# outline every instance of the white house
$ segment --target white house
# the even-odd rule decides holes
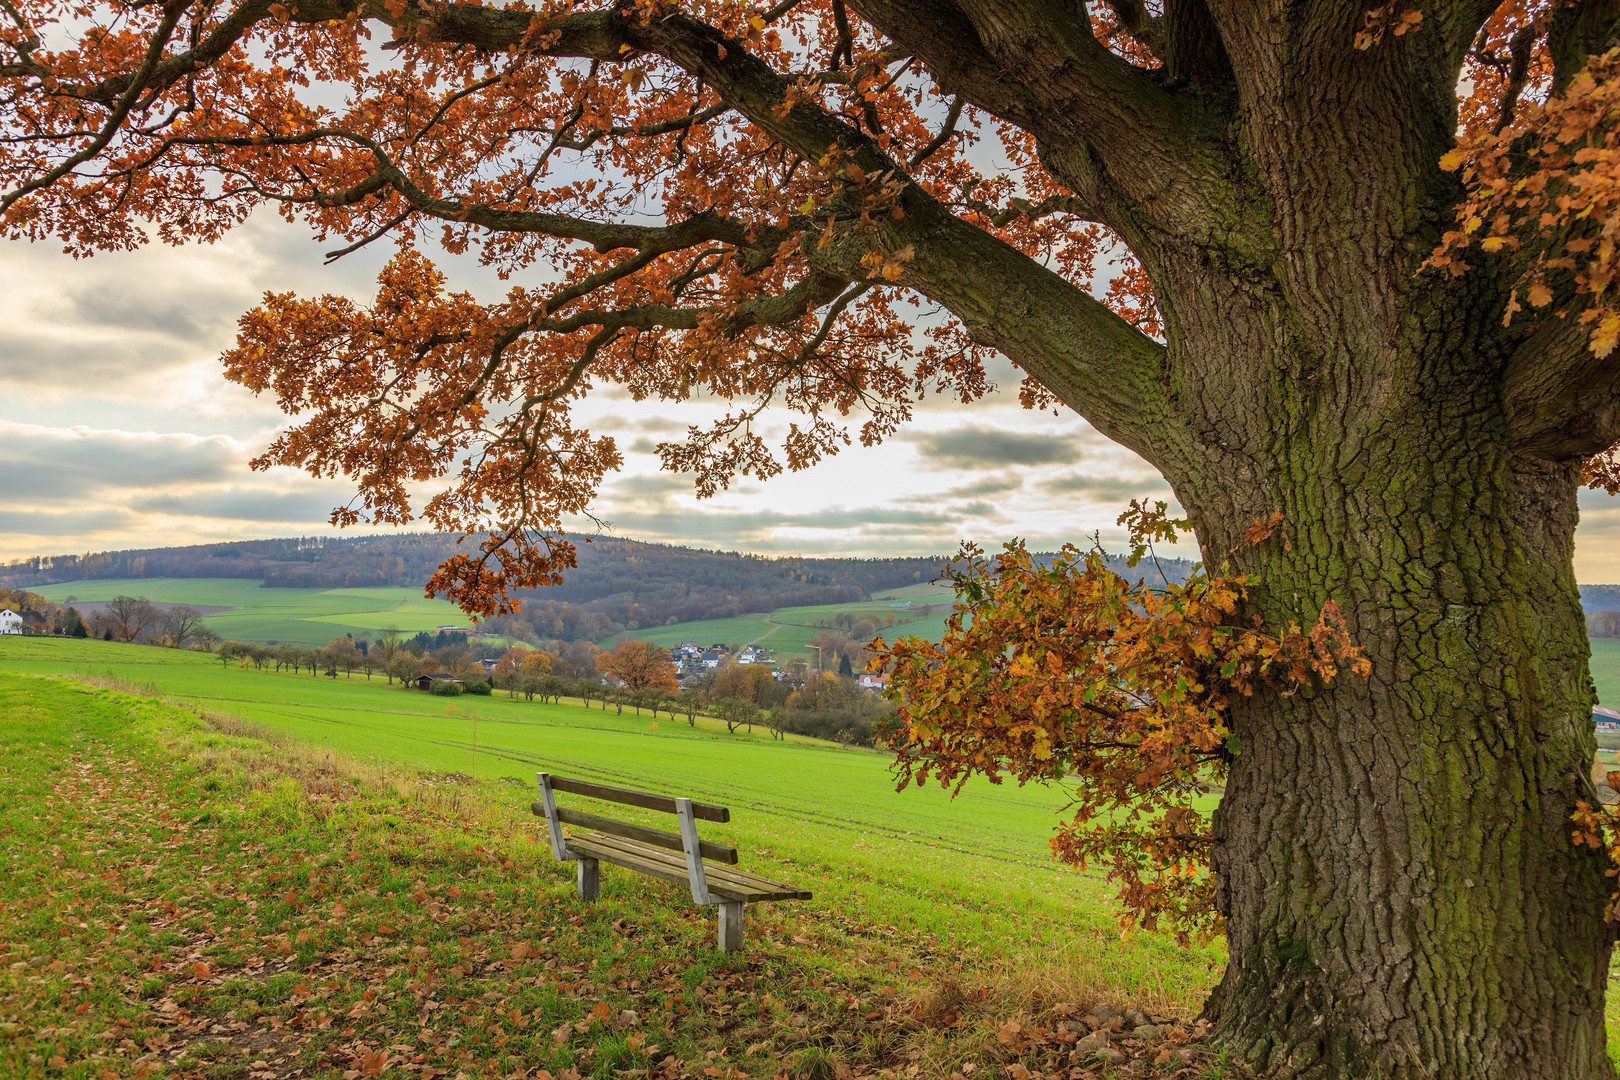
[[[24,621],[18,613],[9,609],[0,611],[0,634],[23,634]]]

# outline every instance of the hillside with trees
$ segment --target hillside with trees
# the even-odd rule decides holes
[[[810,559],[773,557],[669,546],[606,537],[579,547],[579,563],[559,586],[523,591],[527,615],[546,621],[545,636],[568,638],[596,637],[622,629],[767,611],[776,607],[843,603],[865,598],[871,592],[931,580],[944,564],[940,558]],[[310,537],[37,557],[0,565],[0,586],[26,588],[85,580],[145,578],[233,578],[259,580],[266,588],[422,587],[440,563],[458,550],[454,535],[417,533],[334,538]]]
[[[849,603],[866,599],[876,592],[934,580],[948,561],[942,557],[852,558],[773,557],[603,538],[579,545],[579,563],[560,585],[518,592],[524,602],[520,613],[484,621],[490,632],[525,640],[595,641],[623,631],[766,612],[780,608]],[[453,535],[419,533],[334,538],[310,537],[37,557],[0,565],[0,586],[22,589],[86,580],[185,578],[234,578],[260,581],[265,588],[423,587],[438,565],[458,550]],[[1159,560],[1169,580],[1183,579],[1192,566],[1181,559]],[[1120,561],[1117,570],[1132,577],[1159,571],[1153,565],[1129,572]]]

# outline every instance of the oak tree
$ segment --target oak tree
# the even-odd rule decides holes
[[[625,690],[633,694],[649,691],[673,691],[679,688],[667,650],[651,642],[633,640],[624,642],[598,659],[597,666],[604,675],[618,680]]]
[[[734,698],[750,701],[758,705],[767,705],[775,698],[778,685],[770,668],[760,663],[742,664],[728,657],[721,663],[708,694],[715,700]]]
[[[761,718],[761,711],[751,699],[740,697],[715,698],[715,714],[726,724],[728,733],[735,733],[738,727],[746,726],[751,733],[753,724]]]
[[[202,613],[190,606],[182,605],[168,608],[162,613],[161,620],[165,632],[176,647],[182,647],[189,641],[196,639],[205,639],[208,632]]]
[[[136,642],[157,626],[161,616],[159,609],[147,599],[128,595],[120,595],[107,602],[100,613],[121,642]]]
[[[1570,827],[1592,754],[1587,645],[1570,562],[1580,482],[1619,487],[1609,450],[1620,434],[1612,303],[1616,0],[1247,3],[1225,0],[783,0],[767,8],[733,0],[517,0],[0,0],[0,208],[7,236],[61,240],[73,253],[217,237],[265,204],[331,238],[337,255],[373,242],[397,245],[371,302],[275,293],[243,318],[227,374],[301,418],[259,461],[352,477],[361,497],[333,517],[488,533],[437,572],[432,589],[482,614],[511,610],[506,587],[551,583],[573,560],[560,528],[621,460],[613,440],[573,423],[578,400],[603,385],[671,403],[706,394],[732,403],[727,417],[660,448],[708,494],[738,474],[767,475],[892,435],[925,392],[979,399],[994,350],[1022,368],[1027,405],[1069,408],[1158,467],[1186,509],[1206,557],[1249,582],[1232,614],[1281,642],[1336,603],[1342,629],[1370,661],[1369,677],[1258,685],[1221,703],[1219,722],[1237,741],[1207,847],[1231,962],[1208,1007],[1233,1058],[1281,1076],[1494,1077],[1609,1076],[1601,1012],[1613,935],[1604,845],[1575,844]],[[453,289],[433,253],[478,256],[513,282],[493,301]],[[776,446],[753,423],[768,406],[798,414]],[[1243,531],[1280,513],[1286,535],[1255,545]],[[418,508],[413,482],[448,479]]]

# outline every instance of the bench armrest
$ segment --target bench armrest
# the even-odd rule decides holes
[[[557,861],[570,861],[578,858],[566,848],[557,806],[549,773],[539,772],[536,777],[542,796],[542,804],[547,822],[549,835],[554,855]]]
[[[708,905],[721,903],[723,899],[712,894],[707,887],[699,837],[696,830],[692,801],[688,798],[675,798],[676,814],[679,823],[692,897],[695,904]]]

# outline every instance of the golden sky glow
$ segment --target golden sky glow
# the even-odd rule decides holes
[[[275,407],[224,381],[215,357],[232,341],[235,321],[266,289],[368,295],[385,247],[323,267],[322,247],[296,228],[262,213],[214,247],[154,248],[75,261],[48,245],[0,244],[0,494],[7,505],[0,558],[329,532],[326,514],[351,494],[345,485],[283,470],[255,474],[246,465],[285,421]],[[1131,497],[1171,498],[1169,489],[1148,464],[1097,434],[1077,416],[1028,413],[1016,404],[1017,374],[1002,364],[997,393],[971,407],[928,401],[911,427],[877,449],[854,446],[811,470],[758,483],[745,479],[715,499],[698,501],[685,478],[659,472],[653,445],[719,413],[719,406],[639,404],[609,390],[579,409],[598,431],[615,434],[626,457],[625,469],[604,486],[598,512],[616,534],[649,541],[782,554],[946,554],[967,538],[991,546],[1018,535],[1041,547],[1121,536],[1113,521]],[[1605,495],[1584,494],[1575,565],[1581,582],[1620,582],[1620,507]],[[456,267],[451,283],[490,295],[503,286],[476,267]]]

